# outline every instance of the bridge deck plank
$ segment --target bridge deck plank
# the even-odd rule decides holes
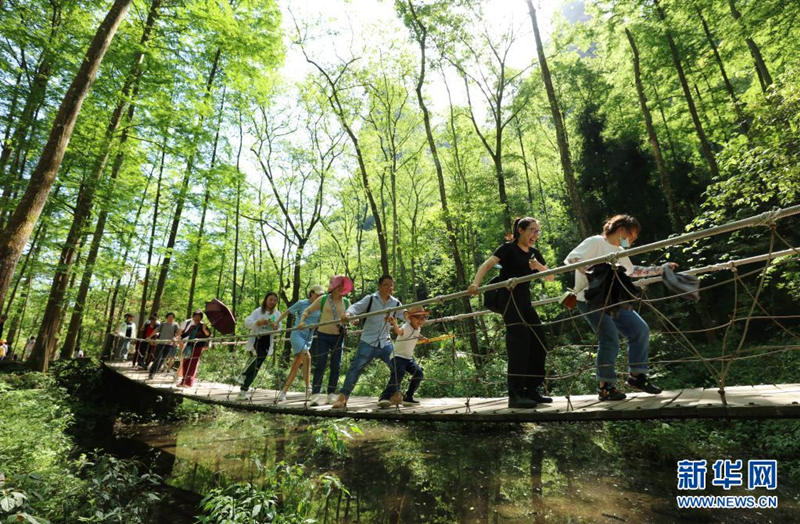
[[[488,422],[510,422],[691,418],[765,418],[800,417],[800,384],[737,385],[725,387],[725,405],[716,387],[664,391],[659,395],[650,395],[639,392],[628,393],[628,399],[616,402],[600,402],[595,395],[571,395],[569,399],[555,396],[553,404],[541,404],[535,409],[508,409],[507,398],[420,398],[420,406],[378,409],[375,398],[353,396],[349,399],[347,410],[333,410],[330,405],[310,406],[302,392],[289,392],[285,401],[277,403],[278,391],[267,389],[250,390],[245,400],[237,400],[238,386],[213,382],[200,381],[192,388],[177,388],[169,375],[161,374],[148,381],[147,372],[132,368],[129,363],[106,363],[106,367],[129,379],[162,393],[179,395],[199,401],[225,405],[233,408],[312,416],[410,420],[438,420]]]

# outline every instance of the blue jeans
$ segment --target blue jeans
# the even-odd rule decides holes
[[[357,349],[357,353],[352,362],[346,376],[344,384],[339,392],[346,396],[350,395],[356,384],[364,367],[375,358],[381,359],[391,369],[390,360],[394,349],[392,343],[390,342],[383,346],[373,346],[363,341],[360,341]]]
[[[393,394],[399,390],[406,372],[411,375],[411,380],[405,395],[405,399],[411,399],[414,395],[424,377],[423,368],[413,359],[398,357],[391,358],[390,367],[391,372],[389,381],[386,387],[380,396],[380,400],[390,399]]]
[[[327,388],[327,393],[335,393],[339,377],[344,338],[342,335],[333,335],[317,332],[310,348],[313,372],[312,389],[312,394],[320,394],[329,352],[331,357],[330,362],[330,370]]]
[[[597,381],[615,384],[617,379],[614,367],[616,358],[619,351],[619,335],[621,334],[628,339],[628,354],[629,372],[637,374],[646,374],[648,370],[649,328],[646,322],[633,310],[620,308],[612,313],[602,310],[594,310],[584,317],[598,337],[597,368]],[[590,310],[587,302],[578,302],[578,308],[582,313],[586,313]]]

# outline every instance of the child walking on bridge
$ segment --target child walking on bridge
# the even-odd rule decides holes
[[[428,340],[420,334],[420,329],[424,324],[429,313],[420,306],[412,306],[405,311],[406,322],[402,327],[398,326],[395,318],[391,315],[386,317],[397,337],[394,344],[394,354],[390,362],[390,376],[388,384],[380,396],[378,403],[379,408],[388,408],[393,405],[398,406],[402,404],[406,406],[417,406],[420,402],[414,399],[414,395],[424,377],[423,369],[414,359],[414,349],[418,342],[424,342]],[[409,373],[412,377],[405,395],[401,395],[400,389],[405,373]]]

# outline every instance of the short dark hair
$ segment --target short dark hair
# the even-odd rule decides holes
[[[630,230],[635,230],[637,233],[641,231],[642,227],[639,221],[633,216],[626,214],[618,214],[607,219],[603,226],[603,235],[611,235],[619,229],[622,228]]]
[[[130,313],[127,313],[123,316],[126,318],[131,317],[129,318],[134,318],[134,315]]]
[[[202,318],[204,314],[202,310],[196,310],[192,313],[192,317],[196,315],[198,315]]]
[[[379,286],[382,285],[382,284],[386,279],[394,281],[394,279],[391,275],[387,274],[383,274],[378,280],[378,284]]]
[[[165,316],[165,318],[172,316],[173,318],[175,317],[175,313],[173,312],[168,312]]]

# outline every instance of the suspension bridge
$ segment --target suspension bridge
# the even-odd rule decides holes
[[[697,329],[682,329],[658,308],[661,302],[680,299],[680,294],[648,298],[647,287],[660,281],[659,276],[639,279],[636,284],[644,290],[642,296],[631,300],[632,305],[661,324],[660,334],[685,351],[685,356],[650,360],[651,369],[684,364],[702,365],[708,387],[665,390],[659,395],[633,392],[623,401],[599,401],[596,394],[572,394],[573,390],[586,391],[585,379],[594,374],[595,366],[589,344],[566,344],[551,349],[548,362],[556,351],[575,356],[575,369],[549,374],[544,378],[551,387],[558,383],[560,392],[550,404],[540,404],[534,409],[509,409],[507,397],[471,395],[420,399],[420,405],[378,408],[376,396],[350,396],[346,409],[333,409],[330,405],[312,406],[306,393],[289,391],[284,400],[279,400],[279,390],[256,383],[243,399],[238,397],[239,388],[232,376],[243,364],[241,354],[224,348],[243,344],[243,336],[209,338],[213,346],[208,352],[226,356],[228,373],[203,373],[203,360],[198,381],[190,388],[176,388],[171,374],[161,373],[148,380],[148,372],[131,366],[130,362],[106,362],[105,366],[125,380],[136,382],[154,394],[173,395],[237,409],[309,416],[418,421],[500,422],[702,418],[800,418],[800,383],[774,384],[732,384],[729,370],[734,362],[758,364],[760,358],[775,357],[800,349],[800,335],[793,329],[800,319],[797,306],[788,314],[771,314],[762,302],[761,295],[768,273],[800,259],[800,248],[793,246],[776,227],[779,220],[800,214],[800,204],[719,226],[691,232],[613,254],[555,268],[539,273],[481,287],[479,292],[505,287],[510,288],[523,282],[565,273],[604,262],[615,262],[618,257],[641,255],[752,227],[764,228],[770,234],[766,253],[689,269],[683,272],[701,277],[700,297],[711,288],[732,285],[733,310],[726,322]],[[506,375],[490,378],[475,375],[454,375],[450,381],[437,378],[440,387],[469,382],[488,392],[505,383]],[[747,343],[748,332],[756,322],[770,322],[772,333],[780,336],[781,343],[769,346]],[[433,306],[462,298],[467,292],[461,291],[404,305],[352,317],[358,320],[416,305]],[[720,348],[711,355],[702,355],[695,337],[711,334],[721,335]],[[470,317],[482,320],[489,310],[431,319],[427,324],[455,325]],[[444,350],[428,356],[454,362],[459,357],[469,356],[451,339]],[[574,322],[583,314],[569,312],[543,324],[552,331]],[[535,306],[547,306],[562,301],[560,296],[534,301]],[[707,284],[705,278],[715,273],[726,273],[728,278]],[[285,336],[293,327],[269,332],[276,336]],[[585,341],[595,342],[590,333]]]

